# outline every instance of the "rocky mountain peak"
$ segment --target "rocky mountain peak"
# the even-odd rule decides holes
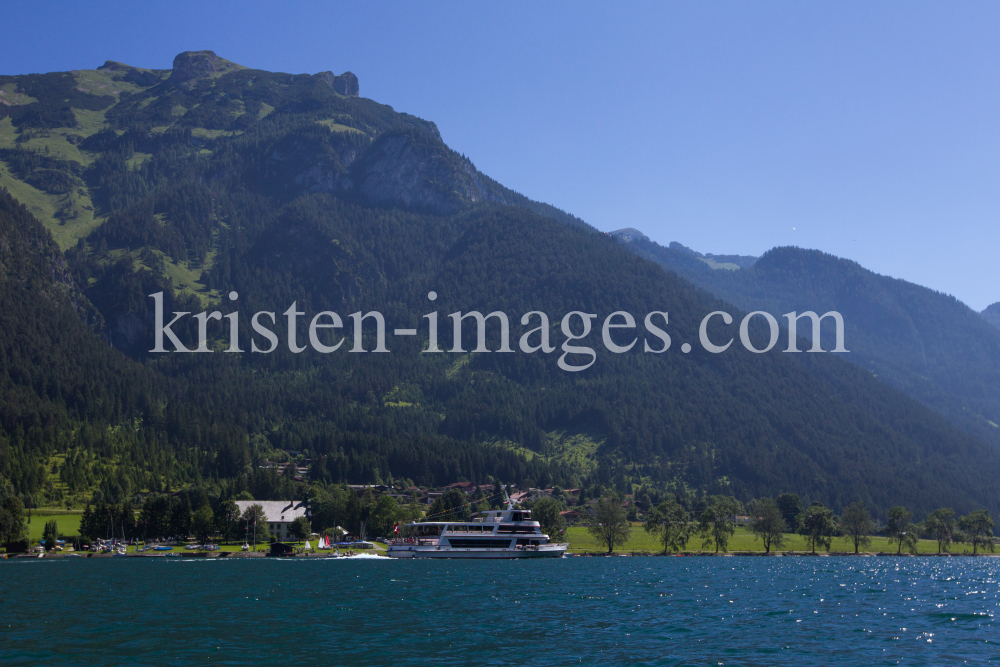
[[[649,238],[637,229],[629,227],[610,232],[610,235],[617,237],[623,241],[630,242],[634,240],[642,240],[649,241]]]
[[[349,71],[339,75],[335,75],[330,71],[324,71],[314,75],[332,87],[338,93],[345,96],[359,96],[359,81],[356,75]]]
[[[186,51],[179,54],[174,58],[170,80],[178,84],[183,84],[202,77],[227,73],[241,68],[241,66],[220,57],[210,50],[202,50],[200,51]]]
[[[102,70],[111,71],[127,71],[135,68],[123,63],[111,60],[107,60],[103,65],[97,68],[100,72]]]

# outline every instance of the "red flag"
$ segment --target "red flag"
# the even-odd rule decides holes
[[[398,534],[399,532],[399,526],[398,521],[395,525],[394,523],[394,534]]]

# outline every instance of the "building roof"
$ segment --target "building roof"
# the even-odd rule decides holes
[[[255,504],[261,505],[263,509],[268,522],[273,523],[291,522],[300,517],[306,517],[307,513],[306,501],[261,501],[251,500],[249,501],[235,501],[241,513],[251,506]]]

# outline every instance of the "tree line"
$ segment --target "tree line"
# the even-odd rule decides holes
[[[702,548],[714,548],[715,553],[727,551],[730,538],[735,534],[739,516],[747,511],[749,531],[768,553],[785,547],[789,533],[797,533],[805,538],[808,549],[815,555],[817,548],[831,549],[833,537],[846,537],[852,545],[855,554],[870,546],[872,536],[882,532],[891,544],[896,544],[898,555],[904,550],[917,554],[917,544],[921,536],[936,541],[939,554],[947,551],[953,542],[972,545],[974,556],[981,550],[994,551],[993,531],[994,521],[987,509],[976,510],[958,518],[952,508],[939,508],[928,514],[922,522],[914,523],[912,512],[899,505],[888,509],[888,521],[882,526],[874,520],[864,503],[857,501],[850,503],[839,517],[829,508],[817,501],[804,508],[798,494],[783,494],[775,498],[766,497],[754,500],[745,505],[732,496],[713,496],[700,514],[693,514],[674,498],[668,499],[646,511],[642,529],[658,538],[664,553],[682,551],[693,537],[700,537]],[[631,528],[626,511],[617,495],[604,495],[597,501],[589,530],[611,552],[629,539]]]

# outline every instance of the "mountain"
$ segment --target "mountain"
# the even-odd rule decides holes
[[[26,493],[81,496],[98,488],[107,496],[209,484],[262,497],[292,495],[294,482],[261,468],[263,460],[302,454],[315,482],[374,482],[406,477],[423,485],[492,478],[532,485],[645,487],[679,494],[732,493],[744,499],[791,490],[838,508],[859,498],[879,512],[900,502],[922,513],[941,506],[1000,509],[1000,451],[834,355],[753,354],[736,344],[726,354],[678,350],[684,341],[698,342],[698,322],[712,310],[739,311],[569,214],[502,187],[444,144],[435,125],[361,97],[358,77],[346,74],[289,75],[245,68],[205,51],[179,54],[171,70],[151,70],[110,62],[95,70],[1,78],[0,161],[5,234],[33,230],[30,242],[12,243],[4,266],[34,266],[35,284],[15,273],[4,287],[18,314],[2,360],[5,393],[46,418],[26,426],[17,414],[2,422],[0,472]],[[298,341],[306,341],[305,322],[325,311],[338,313],[352,339],[350,313],[381,312],[386,321],[388,354],[348,352],[377,342],[367,334],[329,353],[290,351],[281,313],[294,304],[303,315]],[[449,312],[506,312],[512,346],[537,322],[522,324],[522,313],[548,313],[553,353],[470,353],[477,343],[471,326],[454,342]],[[228,320],[205,321],[207,354],[154,354],[154,300],[162,291],[165,312],[236,314],[235,347]],[[599,330],[604,318],[618,309],[642,319],[649,311],[668,311],[672,347],[662,354],[646,352],[642,340],[623,355],[604,349]],[[594,348],[594,363],[580,372],[563,371],[559,359],[584,366],[591,356],[560,349],[570,342],[560,321],[572,310],[599,315],[584,345]],[[280,342],[272,353],[253,353],[252,346],[268,346],[250,320],[259,311],[274,312]],[[674,251],[712,274],[739,275],[721,257]],[[465,352],[424,353],[426,313],[438,312],[441,347]],[[189,315],[173,328],[183,346],[197,347],[199,323]],[[38,292],[63,295],[46,310],[33,303]],[[498,351],[501,340],[491,320],[485,346]],[[399,326],[419,329],[414,339],[391,335]],[[38,347],[31,334],[48,331],[50,342]]]
[[[670,242],[670,249],[695,257],[699,259],[710,268],[715,269],[723,269],[734,270],[740,268],[749,268],[759,259],[754,256],[726,255],[716,255],[711,253],[705,254],[695,251],[677,242]]]
[[[874,376],[932,408],[968,432],[1000,445],[1000,330],[987,322],[997,314],[997,308],[978,314],[953,297],[905,281],[875,274],[854,262],[817,251],[788,247],[772,249],[749,268],[729,272],[712,270],[690,260],[687,254],[640,239],[627,244],[632,250],[747,311],[764,310],[777,315],[810,310],[822,314],[833,309],[844,317],[848,353],[843,358],[871,372]],[[833,349],[833,327],[823,330],[824,349]]]
[[[995,326],[1000,327],[1000,302],[992,304],[982,311],[982,316],[989,322]]]
[[[759,258],[752,256],[703,254],[676,242],[669,243],[669,249],[674,252],[672,256],[683,264],[697,270],[705,268],[731,270],[742,268],[750,268]],[[610,235],[626,243],[635,243],[644,247],[654,246],[659,247],[647,236],[635,228],[625,228],[611,232]]]

